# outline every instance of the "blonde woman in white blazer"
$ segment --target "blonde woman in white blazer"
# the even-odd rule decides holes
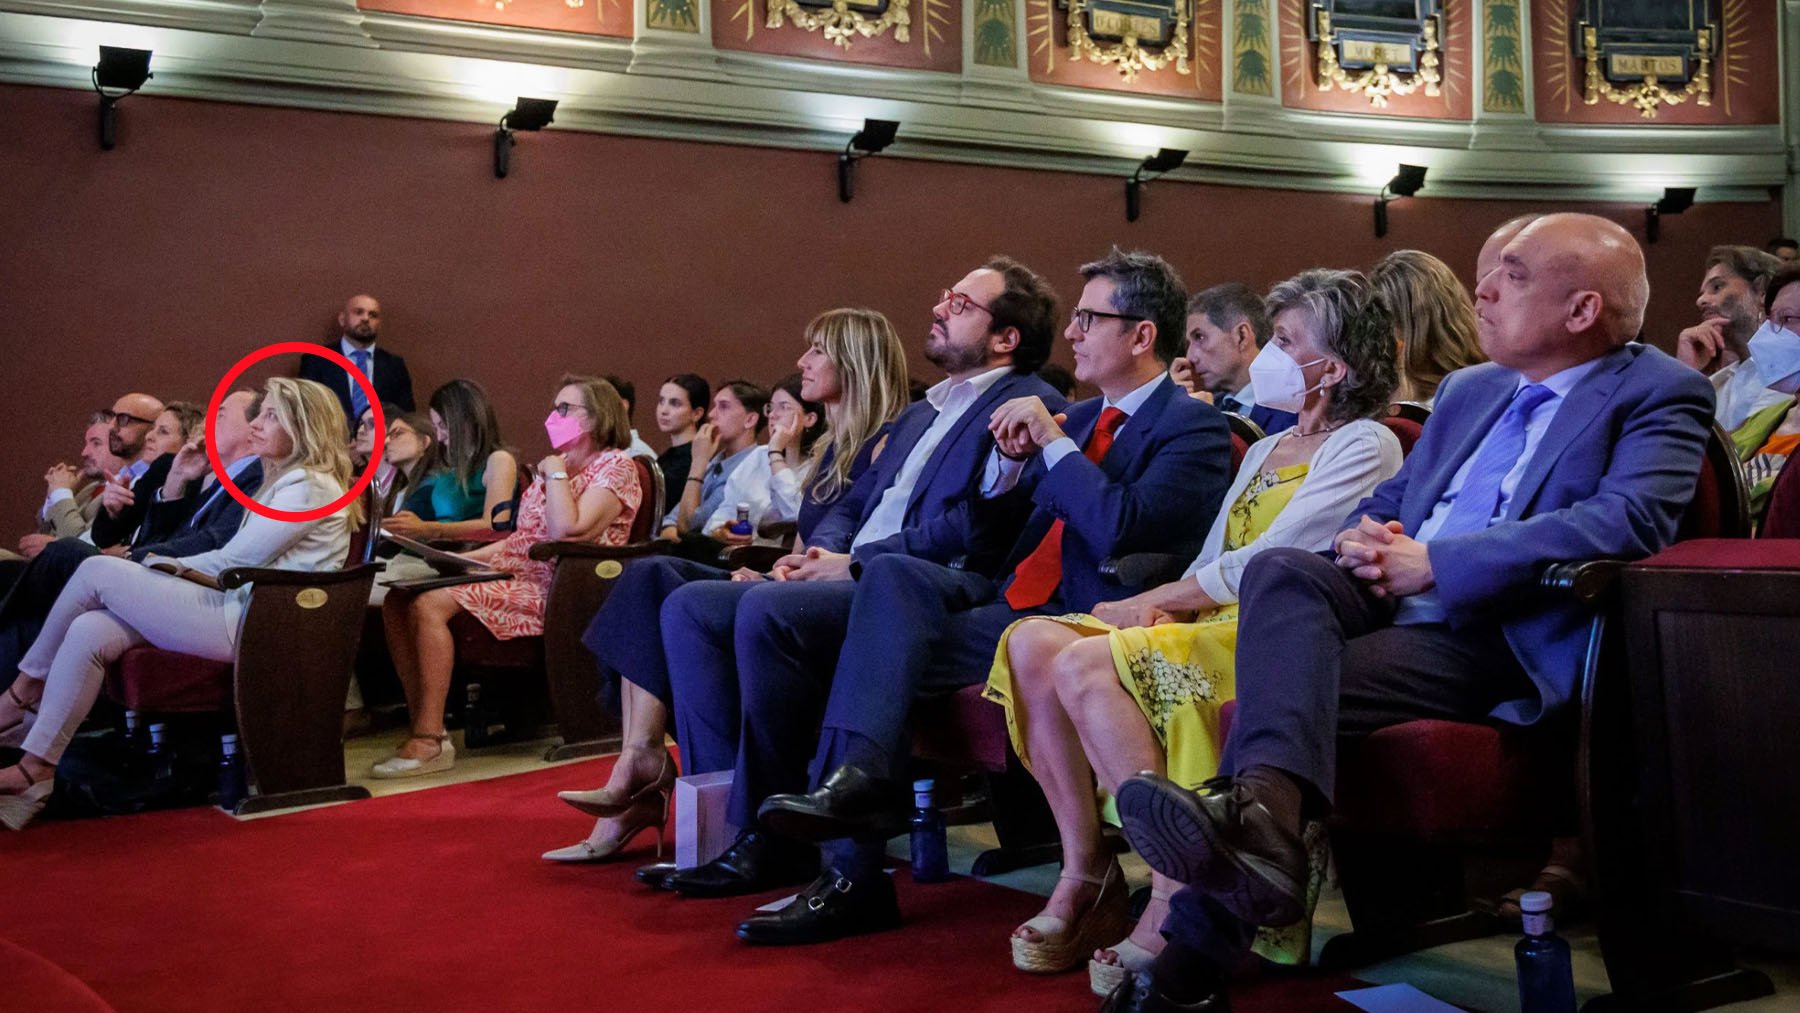
[[[1130,936],[1122,942],[1124,892],[1113,856],[1102,840],[1092,789],[1096,780],[1108,793],[1139,770],[1156,770],[1193,787],[1217,774],[1219,708],[1234,697],[1238,582],[1251,557],[1273,546],[1325,550],[1358,503],[1402,467],[1402,450],[1396,437],[1379,422],[1398,381],[1392,322],[1361,273],[1315,269],[1275,286],[1266,299],[1275,334],[1250,369],[1259,402],[1299,414],[1295,427],[1250,446],[1215,519],[1201,553],[1179,580],[1097,607],[1091,616],[1025,619],[1000,642],[987,696],[1006,707],[1013,746],[1046,791],[1062,837],[1065,873],[1042,913],[1013,932],[1015,963],[1028,970],[1089,962],[1094,989],[1105,995],[1125,973],[1146,966],[1163,944],[1159,931],[1175,883],[1153,878],[1151,903]],[[1259,950],[1276,961],[1297,956],[1286,939]]]
[[[159,570],[191,571],[213,577],[236,566],[303,570],[333,569],[343,565],[360,508],[354,504],[326,517],[302,522],[275,520],[248,511],[240,531],[218,549],[184,558],[148,558],[141,565],[122,558],[101,555],[84,562],[57,600],[31,650],[21,659],[19,677],[0,699],[0,745],[22,746],[25,754],[17,765],[0,771],[0,823],[17,831],[41,810],[51,790],[55,765],[97,698],[108,664],[140,642],[217,661],[231,661],[250,589],[217,590]],[[341,408],[331,390],[310,380],[270,379],[251,429],[253,445],[267,476],[257,500],[277,510],[298,511],[321,507],[341,497],[352,481],[349,438]],[[181,453],[205,453],[192,442]]]

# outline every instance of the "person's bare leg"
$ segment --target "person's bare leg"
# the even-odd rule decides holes
[[[1021,730],[1031,760],[1032,772],[1044,792],[1055,819],[1063,849],[1065,871],[1100,878],[1112,860],[1100,832],[1092,770],[1075,731],[1058,697],[1053,676],[1054,661],[1066,648],[1102,631],[1076,630],[1048,619],[1022,623],[1008,639],[1008,658],[1025,725]],[[1079,880],[1059,879],[1042,912],[1072,925],[1093,903],[1100,886]],[[1014,936],[1036,942],[1041,938],[1034,928],[1020,925]],[[1105,644],[1104,635],[1092,638]]]
[[[409,715],[416,713],[419,680],[418,669],[418,657],[411,618],[411,607],[417,596],[411,593],[391,591],[385,599],[382,608],[383,623],[390,656],[403,689]]]
[[[413,599],[408,610],[416,658],[415,691],[410,706],[413,738],[404,743],[396,755],[412,759],[430,759],[442,749],[434,738],[444,734],[444,714],[455,661],[454,638],[447,624],[463,609],[447,588],[424,593]]]
[[[1091,638],[1072,644],[1057,657],[1053,669],[1057,694],[1102,785],[1108,792],[1115,792],[1122,781],[1144,770],[1162,773],[1166,767],[1163,749],[1135,699],[1124,688],[1115,669],[1110,642],[1104,638]]]

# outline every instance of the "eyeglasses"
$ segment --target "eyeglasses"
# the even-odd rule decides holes
[[[951,289],[943,289],[940,294],[940,302],[947,303],[950,311],[953,315],[960,315],[972,306],[985,312],[992,316],[993,312],[990,308],[976,301],[968,295]]]
[[[1800,333],[1800,314],[1784,314],[1770,318],[1777,326],[1794,333]]]
[[[571,411],[580,411],[586,414],[588,410],[585,405],[557,402],[553,409],[555,414],[561,417],[567,417]]]
[[[109,423],[112,427],[117,428],[130,424],[149,426],[154,425],[154,420],[141,418],[127,413],[114,412]]]
[[[1085,335],[1089,332],[1095,318],[1103,318],[1137,322],[1144,322],[1147,318],[1141,316],[1108,312],[1086,308],[1076,308],[1072,313],[1072,320],[1080,332]]]

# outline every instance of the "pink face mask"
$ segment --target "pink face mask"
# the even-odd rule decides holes
[[[580,419],[560,415],[553,411],[545,420],[545,427],[553,449],[560,451],[580,439],[583,433]]]

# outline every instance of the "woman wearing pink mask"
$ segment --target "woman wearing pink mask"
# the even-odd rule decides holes
[[[469,612],[500,640],[540,634],[554,567],[529,558],[530,546],[541,541],[578,540],[613,546],[626,543],[643,495],[636,468],[626,451],[632,437],[622,401],[610,383],[589,376],[564,376],[545,427],[553,452],[539,464],[537,477],[521,499],[516,528],[503,540],[466,553],[468,558],[515,575],[513,579],[461,585],[419,593],[390,593],[382,607],[390,651],[406,692],[411,718],[411,733],[392,757],[372,766],[377,779],[415,776],[449,769],[454,763],[454,750],[442,721],[456,655],[449,622],[460,612]]]

